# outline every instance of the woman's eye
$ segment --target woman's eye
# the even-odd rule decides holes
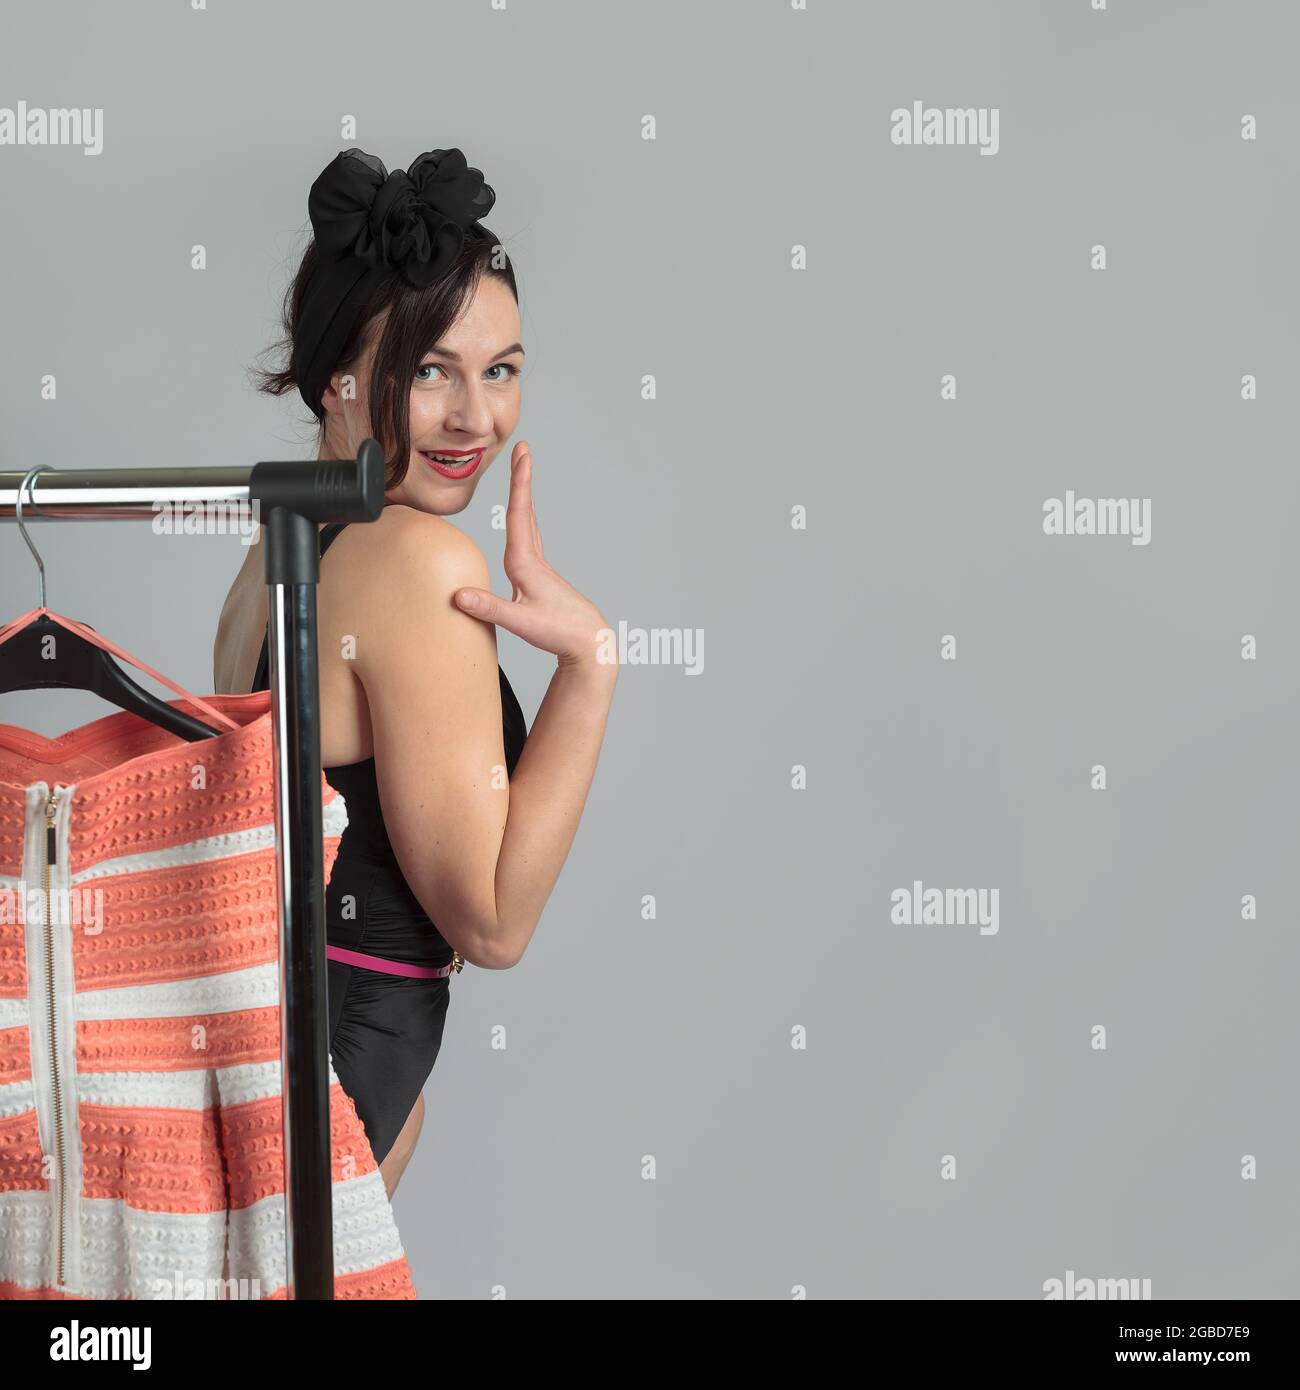
[[[499,383],[519,375],[521,369],[512,364],[498,363],[489,368],[488,371],[504,371],[507,376],[494,378],[494,381]],[[422,382],[429,382],[435,379],[428,376],[422,376],[421,373],[444,369],[437,363],[425,363],[416,368],[416,379]]]

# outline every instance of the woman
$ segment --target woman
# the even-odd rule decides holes
[[[516,285],[508,259],[480,220],[494,203],[494,192],[456,149],[423,153],[404,174],[355,149],[342,151],[313,184],[308,203],[314,236],[284,302],[288,367],[261,375],[260,389],[278,395],[296,386],[320,423],[319,458],[353,458],[366,437],[379,438],[387,457],[385,509],[375,523],[322,528],[318,608],[322,759],[327,778],[345,798],[349,819],[326,895],[330,1053],[341,1084],[357,1106],[391,1197],[413,1150],[423,1119],[422,1090],[439,1050],[453,967],[509,968],[523,956],[571,846],[596,766],[618,669],[605,655],[603,615],[545,562],[531,498],[531,452],[521,440],[512,453],[504,564],[513,589],[511,602],[490,594],[487,562],[476,544],[445,518],[463,510],[518,423],[523,352]],[[238,693],[266,687],[266,592],[261,551],[252,546],[222,610],[214,656],[217,691]],[[496,624],[558,658],[530,735],[496,654]]]

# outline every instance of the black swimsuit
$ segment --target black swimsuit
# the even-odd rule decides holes
[[[329,1051],[342,1088],[353,1099],[378,1163],[387,1156],[430,1074],[439,1051],[449,999],[449,976],[433,979],[390,974],[328,959]],[[328,782],[344,797],[348,820],[326,892],[326,937],[329,945],[408,964],[434,968],[449,965],[454,952],[421,907],[404,879],[385,829],[373,758],[324,770]],[[507,772],[513,774],[528,733],[523,713],[503,671],[498,666]],[[252,691],[269,689],[268,644],[264,639]],[[345,524],[327,526],[320,532],[319,553],[323,555]],[[356,904],[345,918],[344,898]]]

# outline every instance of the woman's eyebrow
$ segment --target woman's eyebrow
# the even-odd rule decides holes
[[[494,354],[490,361],[494,361],[515,352],[526,355],[522,344],[516,342]],[[428,352],[446,357],[459,363],[462,359],[460,354],[440,346],[433,346]]]

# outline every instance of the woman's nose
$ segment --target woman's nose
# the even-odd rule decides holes
[[[446,420],[448,426],[469,434],[481,436],[491,431],[493,420],[492,410],[485,391],[479,387],[471,386],[458,393],[448,409]]]

